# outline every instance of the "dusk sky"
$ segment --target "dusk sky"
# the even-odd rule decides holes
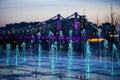
[[[99,23],[104,22],[106,15],[108,15],[110,12],[110,6],[112,2],[113,6],[114,12],[117,12],[115,13],[120,14],[120,0],[0,0],[0,26],[4,26],[5,24],[14,23],[18,23],[23,21],[28,22],[40,21],[41,22],[50,18],[58,14],[59,13],[64,17],[66,17],[74,13],[74,12],[78,12],[79,14],[83,14],[83,10],[85,9],[85,13],[87,17],[88,20],[92,22],[96,22],[97,16],[98,14],[99,19]]]

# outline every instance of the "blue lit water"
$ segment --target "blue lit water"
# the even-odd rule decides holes
[[[107,68],[106,70],[104,67],[104,61],[100,62],[99,59],[92,59],[90,62],[90,71],[92,72],[88,73],[86,71],[86,63],[84,59],[82,59],[78,56],[73,56],[73,61],[71,67],[71,69],[68,69],[68,59],[67,55],[62,56],[61,60],[54,64],[54,73],[52,72],[51,67],[51,62],[49,58],[50,57],[46,55],[50,53],[46,51],[45,53],[44,51],[40,54],[42,54],[41,61],[41,67],[38,66],[39,57],[37,55],[32,57],[27,56],[27,62],[24,62],[24,60],[22,56],[20,57],[18,57],[18,63],[17,67],[15,63],[16,59],[15,56],[11,57],[9,60],[10,65],[6,65],[6,58],[0,58],[0,80],[27,80],[25,79],[34,80],[108,80],[119,80],[120,78],[120,66],[116,63],[118,62],[114,62],[114,73],[117,75],[112,76],[111,73],[112,64],[111,61],[107,61],[106,63],[108,67]],[[64,51],[64,54],[67,54],[67,52],[65,53]]]

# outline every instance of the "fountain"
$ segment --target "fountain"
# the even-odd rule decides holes
[[[115,56],[116,56],[118,65],[120,65],[120,60],[119,55],[120,57],[118,50],[117,51],[117,47],[114,43],[113,45],[113,49]]]
[[[104,43],[104,52],[105,50],[104,55],[104,68],[107,68],[106,61],[107,61],[106,58],[106,48],[108,44],[108,42],[105,38]]]
[[[85,59],[87,70],[86,68],[87,71],[85,72],[90,72],[90,62],[91,58],[90,45],[88,41],[87,40],[85,47],[85,52],[86,50],[85,55]]]
[[[16,45],[16,67],[18,64],[18,60],[19,52],[18,45]]]
[[[52,44],[51,47],[50,53],[51,65],[51,73],[54,74],[55,62],[55,51],[54,44]]]
[[[99,49],[100,57],[99,55],[100,61],[102,61],[101,57],[102,59],[101,50],[101,43],[99,41]],[[101,39],[101,34],[102,30],[100,29],[99,28],[97,34],[99,39],[100,37]]]
[[[51,73],[54,74],[55,63],[59,62],[58,61],[58,55],[57,42],[55,40],[54,44],[51,45],[51,48],[49,54],[49,58],[51,62]]]
[[[34,51],[35,53],[33,43],[35,38],[34,35],[32,35],[31,46],[32,44],[31,48],[32,46],[31,52],[30,50],[31,58],[32,58]]]
[[[62,41],[61,41],[63,37],[63,34],[61,30],[60,30],[59,34],[60,38],[60,53],[59,60],[61,60],[61,59],[62,49],[61,51],[62,47]]]
[[[50,49],[49,56],[49,60],[51,56],[51,51],[52,45],[51,44],[53,44],[54,41],[51,43],[52,35],[52,32],[50,30],[48,35],[49,39],[48,41],[49,47],[49,51]]]
[[[6,51],[7,54],[6,57],[7,55],[6,60],[6,64],[9,65],[10,55],[10,51],[11,45],[9,44],[7,44],[7,50],[6,48],[7,53]]]
[[[69,36],[72,41],[72,32],[74,31],[70,30],[69,32]]]
[[[41,58],[41,51],[42,51],[40,43],[41,42],[40,39],[41,33],[39,32],[37,33],[39,41],[38,44],[39,42],[38,49],[38,57],[39,55],[38,59],[39,57],[38,61],[38,65],[40,68]]]
[[[23,51],[24,62],[28,61],[27,60],[26,55],[26,49],[25,51],[26,43],[24,41],[21,45],[23,50],[22,53]]]
[[[49,43],[48,41],[49,45],[49,51],[51,48],[51,42],[52,32],[50,30],[48,35],[49,37]]]
[[[72,65],[73,55],[73,49],[72,40],[69,41],[68,52],[68,69],[71,69]]]
[[[58,62],[58,52],[57,41],[54,42],[55,56],[56,62]]]
[[[71,69],[72,65],[73,53],[73,48],[72,35],[72,30],[70,30],[69,33],[70,38],[68,46],[68,69]]]
[[[82,33],[83,39],[82,37],[83,41],[82,40],[83,47],[83,57],[84,59],[85,49],[85,37],[86,33],[84,28],[82,31]]]
[[[90,73],[87,73],[87,80],[91,80],[90,77],[91,79]]]
[[[116,53],[117,55],[117,48],[115,44],[113,44],[112,47],[112,68],[111,75],[115,75],[114,68],[114,57]]]
[[[113,50],[116,50],[115,53],[117,60],[118,65],[120,65],[120,60],[119,56],[120,58],[119,51],[120,50],[118,50],[116,45],[114,43],[113,48]],[[119,48],[119,47],[118,46],[118,48]]]
[[[38,57],[39,55],[38,60],[38,65],[40,68],[41,58],[41,54],[42,48],[41,50],[41,45],[39,43],[38,52]]]

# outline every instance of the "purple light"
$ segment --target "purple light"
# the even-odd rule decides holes
[[[60,18],[60,14],[58,14],[57,17],[57,30],[59,31],[61,28]]]
[[[77,17],[77,16],[78,15],[76,11],[74,14],[75,15],[74,22],[74,30],[77,31],[78,29]]]

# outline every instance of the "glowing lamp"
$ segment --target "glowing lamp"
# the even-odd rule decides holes
[[[93,43],[100,42],[104,41],[104,38],[91,38],[93,39],[88,39],[88,41]]]

